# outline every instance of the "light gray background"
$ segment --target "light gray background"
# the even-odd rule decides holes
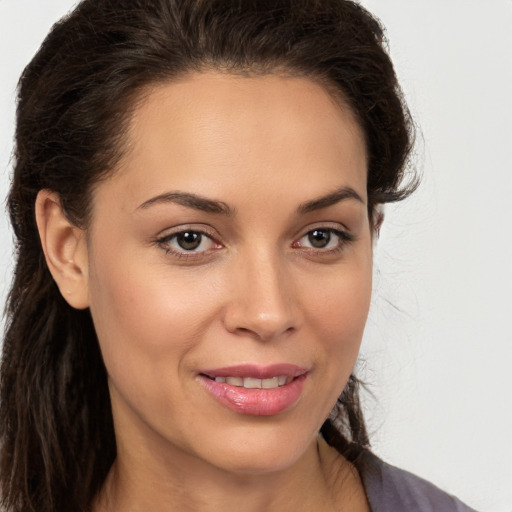
[[[359,369],[374,395],[365,399],[375,451],[389,461],[424,476],[483,512],[512,512],[512,334],[510,324],[512,313],[512,252],[510,203],[512,194],[512,0],[367,0],[362,3],[378,16],[387,27],[392,57],[415,119],[420,127],[418,163],[424,174],[422,187],[408,202],[386,209],[386,220],[376,250],[375,291]],[[72,0],[0,0],[0,196],[4,198],[8,190],[16,80],[53,23],[76,2]],[[0,299],[4,299],[10,283],[12,242],[5,214],[0,216]]]

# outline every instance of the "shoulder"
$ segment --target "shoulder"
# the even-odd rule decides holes
[[[454,497],[446,493],[431,483],[408,472],[387,464],[369,451],[363,451],[354,463],[361,476],[372,512],[476,512]]]

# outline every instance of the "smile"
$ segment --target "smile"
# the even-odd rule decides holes
[[[198,374],[199,381],[207,392],[220,404],[239,414],[261,416],[271,416],[282,413],[294,406],[301,398],[304,386],[309,373],[308,369],[291,364],[277,364],[269,366],[249,365],[241,365],[202,371]]]
[[[216,377],[214,380],[219,383],[225,383],[230,385],[247,389],[273,389],[290,383],[293,379],[293,377],[289,377],[282,375],[284,376],[278,376],[262,379],[250,377]]]

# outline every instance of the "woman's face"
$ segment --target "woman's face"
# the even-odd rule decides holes
[[[211,72],[191,75],[179,81],[154,87],[136,109],[130,125],[128,150],[117,172],[97,186],[93,195],[93,216],[87,239],[87,290],[89,304],[108,373],[119,454],[129,449],[171,460],[177,456],[233,471],[266,472],[288,467],[305,452],[347,381],[357,357],[370,300],[372,265],[372,235],[367,212],[366,159],[363,135],[352,114],[319,85],[308,79],[276,76],[241,77]]]

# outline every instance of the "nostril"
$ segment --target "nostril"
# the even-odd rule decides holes
[[[233,332],[236,334],[243,336],[251,337],[258,340],[263,341],[271,340],[284,335],[289,334],[295,331],[295,329],[293,326],[287,327],[282,329],[277,326],[256,326],[253,328],[242,327],[236,328]]]

